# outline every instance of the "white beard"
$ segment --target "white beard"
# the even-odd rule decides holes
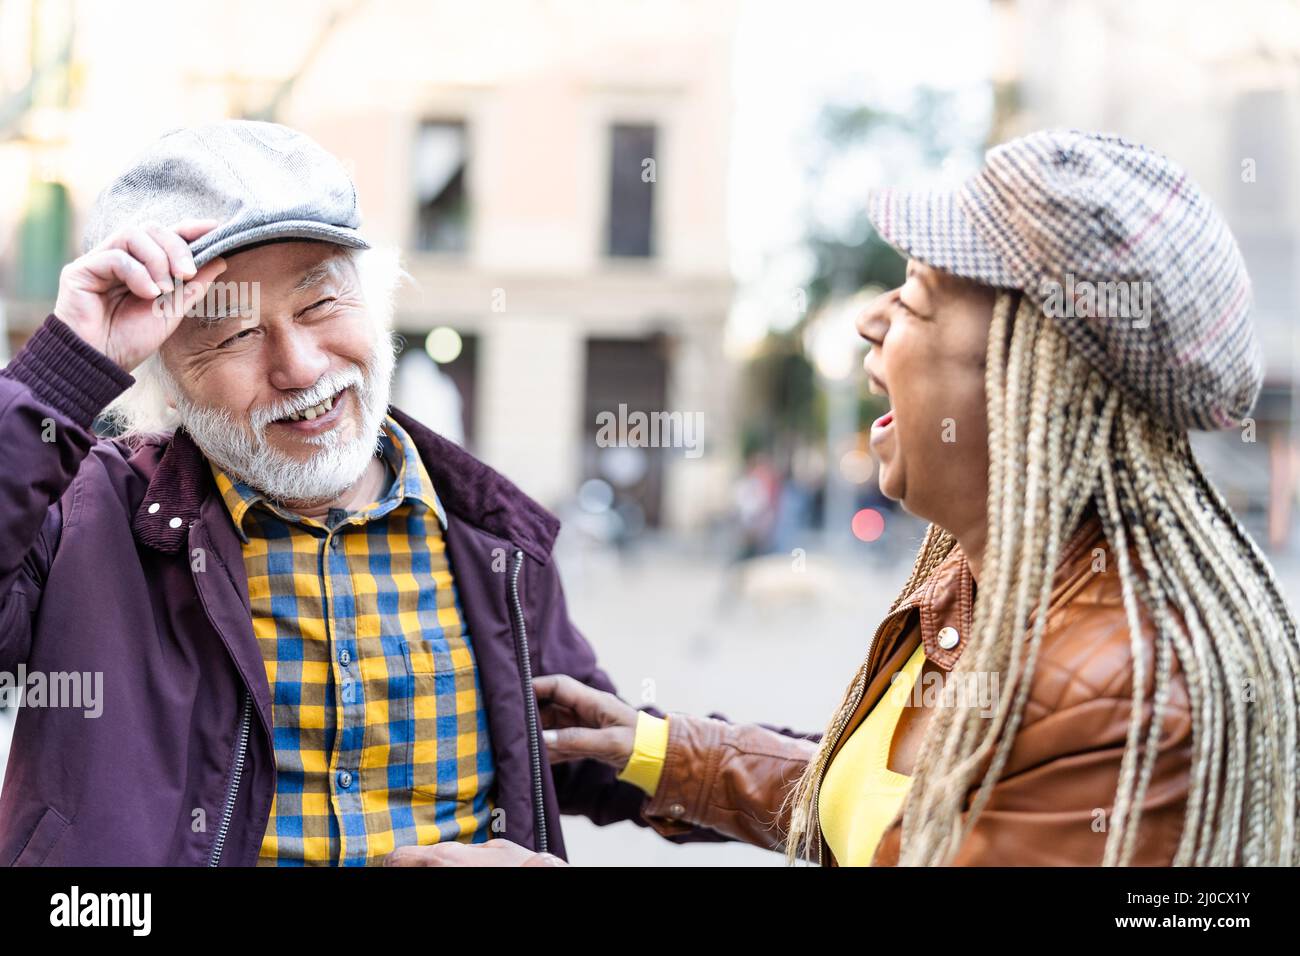
[[[164,383],[183,425],[205,456],[231,477],[280,504],[316,505],[339,498],[361,478],[380,445],[381,428],[388,407],[395,357],[387,332],[382,334],[367,365],[327,372],[315,385],[289,399],[253,411],[248,422],[236,421],[228,410],[197,406],[184,395],[169,372],[163,368]],[[307,409],[350,386],[360,411],[360,423],[355,437],[348,442],[339,438],[339,428],[305,439],[321,449],[305,460],[294,459],[266,443],[265,430],[270,423],[290,413]]]

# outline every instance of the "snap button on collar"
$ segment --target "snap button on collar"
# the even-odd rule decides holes
[[[939,647],[945,650],[950,650],[956,647],[960,641],[960,637],[956,629],[950,626],[946,626],[939,630],[937,637]]]

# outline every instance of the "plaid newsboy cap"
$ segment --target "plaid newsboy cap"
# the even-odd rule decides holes
[[[198,268],[216,257],[259,242],[290,238],[325,241],[353,248],[369,248],[369,244],[358,232],[361,219],[355,188],[344,164],[308,136],[279,124],[245,120],[225,120],[202,126],[172,130],[161,137],[99,195],[89,216],[83,242],[87,252],[121,229],[154,221],[166,227],[186,218],[213,218],[221,224],[189,245]]]
[[[882,237],[901,252],[932,267],[988,285],[1020,290],[1056,321],[1074,347],[1113,384],[1143,403],[1155,417],[1183,428],[1214,429],[1238,424],[1252,409],[1263,381],[1260,351],[1250,319],[1251,289],[1243,259],[1225,221],[1183,170],[1157,152],[1112,135],[1070,130],[1036,131],[990,150],[981,171],[949,192],[872,191],[867,202],[870,219]]]

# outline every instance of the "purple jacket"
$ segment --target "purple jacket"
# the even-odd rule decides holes
[[[80,708],[24,707],[19,714],[0,804],[0,864],[69,865],[252,865],[257,858],[275,787],[269,685],[253,632],[241,547],[200,451],[183,431],[133,451],[120,442],[96,439],[93,418],[133,380],[52,315],[0,374],[0,446],[9,462],[0,472],[0,672],[103,672],[102,715],[92,719]],[[531,682],[533,673],[566,673],[592,686],[613,692],[589,645],[569,620],[557,570],[549,557],[560,523],[502,476],[398,411],[391,412],[413,438],[448,513],[447,547],[476,654],[494,752],[501,837],[563,856],[559,813],[581,813],[600,824],[639,817],[643,794],[594,761],[550,767],[541,740]]]

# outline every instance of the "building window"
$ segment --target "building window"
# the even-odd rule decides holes
[[[465,252],[468,245],[469,212],[466,185],[468,154],[466,125],[457,121],[429,121],[421,124],[416,140],[414,174],[417,203],[415,247],[422,251],[449,253]]]
[[[607,231],[607,254],[614,257],[649,257],[653,255],[653,197],[656,174],[656,127],[649,125],[615,124],[611,128],[610,169],[610,186]]]

